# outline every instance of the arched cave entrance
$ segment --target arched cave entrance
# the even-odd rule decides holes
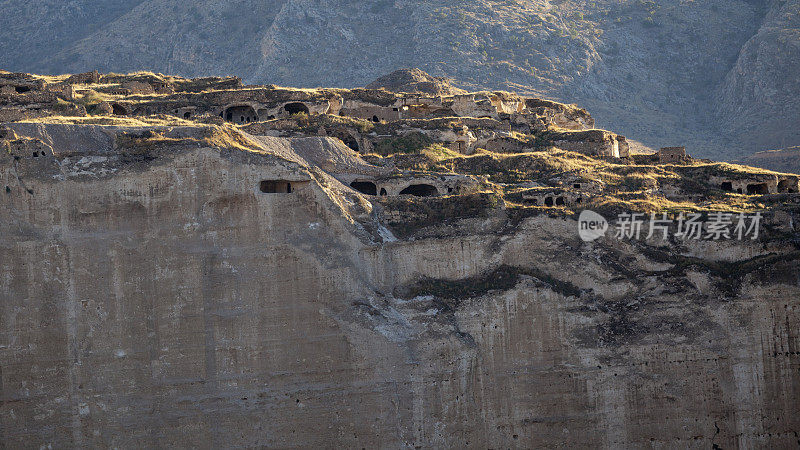
[[[439,194],[438,190],[435,186],[427,184],[414,184],[407,187],[400,192],[400,195],[411,195],[419,197],[425,197],[438,196]]]
[[[559,197],[557,198],[556,199],[556,203],[555,201],[556,206],[563,206],[565,205],[565,201],[563,197]]]
[[[341,139],[345,145],[346,145],[351,149],[357,152],[359,152],[359,147],[358,143],[355,138],[349,135],[344,135]]]
[[[549,207],[552,207],[553,205],[553,199],[552,197],[549,197],[545,198],[545,205]]]
[[[257,115],[255,111],[251,106],[245,105],[227,107],[224,112],[224,116],[227,121],[238,124],[243,124],[257,121]]]
[[[283,107],[287,114],[290,115],[301,114],[299,113],[309,114],[310,112],[308,107],[304,103],[298,102],[291,102],[293,103],[288,103]]]
[[[732,192],[733,191],[732,182],[723,182],[721,185],[721,190],[728,192]]]
[[[115,115],[121,116],[125,116],[128,114],[126,108],[119,104],[115,103],[113,104],[112,105],[112,113]]]
[[[747,195],[760,195],[769,194],[769,189],[767,183],[759,183],[755,184],[747,184]]]
[[[362,194],[374,196],[378,193],[376,184],[371,182],[357,181],[353,181],[350,185],[352,188],[362,193]]]

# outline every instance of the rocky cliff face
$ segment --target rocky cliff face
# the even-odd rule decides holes
[[[420,1],[388,0],[365,2],[338,0],[247,0],[223,3],[206,0],[179,2],[160,0],[105,2],[90,19],[85,2],[62,2],[38,1],[33,9],[10,0],[0,5],[0,52],[6,59],[0,61],[4,69],[47,72],[100,70],[121,72],[146,69],[192,76],[238,73],[248,82],[303,86],[364,86],[377,77],[403,67],[419,67],[433,75],[453,77],[465,88],[500,89],[539,94],[591,108],[600,125],[634,136],[652,148],[685,144],[697,156],[731,160],[756,151],[800,144],[795,132],[800,115],[794,106],[798,90],[797,72],[797,0],[778,1],[714,0],[699,2],[620,0],[582,1]]]
[[[800,2],[770,2],[768,10],[757,33],[743,46],[735,64],[719,88],[719,94],[715,100],[716,112],[722,120],[724,130],[729,133],[737,140],[756,150],[764,149],[771,150],[797,144],[800,138],[800,107],[794,99],[800,97],[800,84],[795,81],[797,77],[785,75],[800,72]],[[782,170],[790,171],[789,165]]]
[[[16,144],[0,155],[0,227],[0,374],[0,441],[9,446],[199,446],[524,447],[561,445],[738,447],[798,445],[800,426],[800,269],[795,210],[786,203],[771,209],[765,232],[758,241],[691,242],[680,240],[620,241],[609,236],[589,244],[578,239],[577,222],[565,209],[515,208],[498,201],[470,211],[465,194],[431,199],[387,199],[356,193],[325,172],[338,164],[365,164],[335,139],[320,137],[295,138],[253,137],[234,129],[207,125],[160,126],[100,125],[24,121],[8,125]],[[437,201],[442,220],[425,220],[426,201]]]

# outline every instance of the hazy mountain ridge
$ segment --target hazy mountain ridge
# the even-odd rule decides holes
[[[800,2],[794,1],[772,2],[758,33],[743,46],[736,63],[720,86],[715,105],[717,115],[728,131],[744,144],[751,146],[753,150],[781,148],[800,143],[800,106],[796,99],[800,98],[800,79],[797,75],[800,71]]]
[[[618,130],[653,147],[685,144],[698,156],[734,159],[756,151],[799,144],[800,112],[792,99],[800,92],[800,80],[787,74],[797,73],[800,36],[797,20],[798,0],[760,2],[711,0],[703,2],[619,0],[549,2],[541,0],[495,1],[380,1],[368,3],[340,0],[245,0],[233,2],[146,0],[104,5],[108,21],[97,26],[79,21],[74,29],[89,34],[37,44],[37,50],[21,58],[25,35],[18,30],[1,32],[7,49],[16,56],[0,64],[8,69],[42,72],[129,71],[144,69],[193,76],[238,73],[249,82],[307,87],[324,85],[359,86],[400,67],[419,67],[435,76],[449,76],[468,88],[499,88],[538,94],[587,106],[602,126]],[[26,23],[28,15],[36,15],[39,22],[61,22],[55,2],[44,1],[30,13],[11,2],[0,3],[0,11],[16,17],[15,23]]]
[[[101,29],[118,18],[128,13],[145,0],[107,0],[100,2],[87,0],[49,1],[0,0],[0,61],[4,69],[22,69],[35,66],[45,66],[52,62],[54,54]]]
[[[788,148],[768,151],[758,152],[745,158],[740,163],[748,165],[763,168],[770,170],[781,171],[789,173],[800,173],[800,146]]]

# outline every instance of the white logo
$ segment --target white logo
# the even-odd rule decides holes
[[[579,234],[582,240],[586,242],[591,242],[596,240],[605,235],[609,227],[608,221],[604,217],[599,214],[589,210],[584,210],[580,215],[578,220]]]

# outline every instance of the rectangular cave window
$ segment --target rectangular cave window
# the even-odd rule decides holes
[[[414,184],[407,187],[400,192],[400,195],[411,195],[419,197],[430,197],[439,195],[438,189],[434,186],[427,184]]]
[[[759,183],[755,184],[747,184],[747,195],[760,195],[769,194],[769,189],[767,183]]]
[[[797,183],[795,180],[785,179],[778,182],[778,192],[785,193],[796,193]]]
[[[292,183],[288,181],[276,180],[265,180],[260,182],[260,191],[263,193],[271,193],[275,194],[282,193],[293,193],[293,188]]]

